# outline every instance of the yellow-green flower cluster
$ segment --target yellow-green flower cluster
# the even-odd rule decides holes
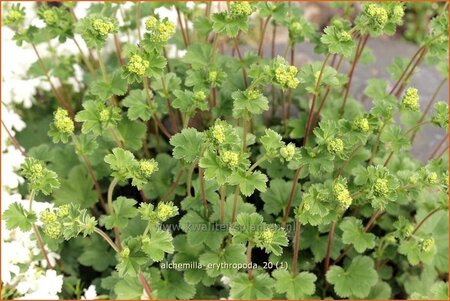
[[[147,32],[148,30],[150,34],[150,38],[152,42],[163,43],[167,42],[170,38],[175,32],[175,24],[166,19],[161,21],[160,21],[153,16],[150,16],[146,21],[146,26]]]
[[[231,151],[224,151],[222,155],[222,161],[227,164],[230,168],[233,168],[237,166],[239,162],[239,154],[235,152]]]
[[[404,14],[404,9],[402,5],[396,5],[393,9],[390,18],[390,20],[394,23],[398,25],[404,24],[403,23],[403,19],[405,12]]]
[[[58,108],[54,115],[54,125],[55,127],[60,133],[69,134],[73,133],[74,129],[74,124],[72,120],[68,115],[68,113],[65,109]]]
[[[352,199],[349,191],[345,185],[341,183],[336,183],[333,187],[333,191],[338,201],[340,207],[344,209],[346,209],[351,205],[352,201]]]
[[[198,91],[196,92],[195,92],[193,96],[194,100],[201,102],[202,102],[206,99],[206,95],[204,91]]]
[[[40,179],[43,175],[43,172],[44,168],[41,162],[36,162],[31,165],[30,168],[29,180],[32,181]]]
[[[105,108],[101,110],[99,114],[99,118],[102,123],[106,123],[110,120],[111,116],[111,111],[107,108]]]
[[[422,252],[427,253],[428,253],[432,252],[435,244],[435,242],[433,238],[429,238],[422,240],[420,243],[420,247]]]
[[[291,36],[297,36],[302,34],[303,28],[302,24],[299,22],[294,22],[290,24],[289,28],[289,32]]]
[[[115,26],[113,22],[99,18],[96,18],[92,20],[92,27],[99,36],[104,37],[110,33],[114,32],[115,30]]]
[[[58,207],[56,211],[57,216],[61,218],[64,217],[68,216],[69,214],[69,205],[63,205],[59,207]]]
[[[153,159],[144,159],[139,161],[139,170],[142,175],[147,178],[149,178],[154,172],[158,171],[158,163]]]
[[[334,154],[338,154],[343,152],[344,148],[344,142],[339,138],[334,138],[327,143],[327,149],[329,153]]]
[[[427,183],[433,185],[438,183],[438,176],[436,172],[432,172],[428,173],[428,174],[426,178]]]
[[[340,42],[347,42],[352,40],[352,37],[347,31],[343,30],[338,32],[337,37]]]
[[[281,148],[280,149],[280,155],[287,161],[288,161],[292,160],[295,154],[295,146],[293,143],[289,143],[289,144]]]
[[[230,6],[230,15],[234,17],[246,17],[250,16],[253,12],[253,9],[249,3],[247,2],[235,1],[237,2],[233,2]]]
[[[298,71],[298,69],[294,66],[290,66],[283,64],[282,64],[275,69],[275,79],[277,83],[284,87],[294,89],[298,86],[299,82],[300,81],[296,78]]]
[[[159,203],[156,210],[157,216],[158,219],[163,222],[176,215],[177,215],[178,211],[178,209],[172,204],[174,203]]]
[[[217,82],[218,76],[218,72],[216,71],[210,71],[208,74],[208,82],[211,84],[215,84]]]
[[[42,14],[43,21],[48,25],[53,25],[57,23],[58,21],[58,15],[55,10],[51,9],[46,9]]]
[[[57,239],[61,233],[61,225],[58,221],[58,215],[53,212],[47,209],[47,210],[42,211],[40,214],[40,220],[43,224],[43,230],[49,237]]]
[[[262,95],[263,94],[259,91],[254,89],[248,89],[250,90],[246,90],[244,93],[246,96],[248,100],[252,101],[257,99],[261,97]]]
[[[225,131],[224,127],[220,124],[217,124],[213,126],[212,131],[212,135],[215,140],[220,144],[224,142],[225,140]]]
[[[9,25],[21,23],[24,20],[25,16],[24,10],[13,8],[11,8],[8,13],[4,21],[6,25]]]
[[[353,122],[352,128],[356,130],[365,133],[369,132],[370,128],[368,119],[363,117],[359,118],[356,118]]]
[[[259,235],[262,245],[268,245],[272,244],[274,237],[274,231],[271,229],[266,229]]]
[[[45,210],[40,213],[40,221],[45,224],[50,224],[56,222],[58,219],[57,215],[53,212],[49,210]]]
[[[127,68],[129,72],[137,74],[139,76],[143,76],[146,72],[149,66],[149,61],[145,60],[140,56],[136,54],[133,54],[130,59],[129,63],[127,64]]]
[[[386,179],[378,178],[380,179],[376,179],[373,189],[376,196],[383,197],[388,195],[389,193],[389,189],[388,180]]]
[[[385,8],[382,7],[376,4],[370,4],[366,6],[365,7],[365,12],[370,19],[378,26],[376,27],[382,28],[385,26],[388,20],[388,14]]]
[[[119,256],[124,259],[129,257],[130,253],[130,249],[127,247],[125,247],[120,251]]]
[[[405,93],[404,97],[402,99],[402,107],[407,110],[412,111],[419,111],[419,99],[418,90],[415,88],[408,88]]]

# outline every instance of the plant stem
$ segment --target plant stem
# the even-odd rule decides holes
[[[84,54],[76,38],[74,37],[73,36],[73,40],[78,49],[82,59],[89,71],[93,76],[95,73],[95,71],[93,66],[89,60]]]
[[[299,221],[297,221],[296,220],[295,225],[294,243],[293,250],[292,269],[293,276],[295,277],[298,273],[298,258],[300,242],[300,233],[301,225]]]
[[[327,62],[330,57],[330,53],[328,53],[325,58],[322,64],[315,88],[314,94],[313,95],[312,104],[309,113],[306,126],[305,128],[305,132],[304,136],[303,145],[307,145],[307,142],[309,134],[311,130],[310,128],[311,126],[312,120],[314,113],[316,100],[318,96],[320,89],[320,83],[322,78],[323,72],[326,66]]]
[[[36,223],[32,223],[32,227],[39,247],[46,261],[48,268],[53,269],[53,267],[49,259],[48,254],[45,248],[42,238],[36,225],[34,224]]]
[[[243,123],[243,128],[242,145],[242,152],[244,153],[246,152],[247,132],[248,128],[247,113],[247,109],[244,110]]]
[[[345,92],[342,104],[340,110],[340,115],[342,116],[344,112],[350,89],[353,76],[355,68],[357,64],[365,46],[369,36],[368,34],[365,35],[360,37],[359,42],[357,48],[355,52],[355,56],[352,62],[352,64],[350,70],[348,74],[348,81],[345,87]]]
[[[136,26],[138,38],[138,41],[141,41],[142,38],[140,24],[141,26],[141,21],[140,23],[141,17],[141,2],[139,1],[137,1],[136,6]]]
[[[448,80],[445,77],[439,84],[428,103],[426,108],[423,112],[420,119],[419,119],[418,123],[422,123],[430,110],[439,93],[443,86]],[[415,130],[411,138],[411,144],[413,143],[416,135],[419,129],[418,129],[416,130]]]
[[[22,148],[17,140],[11,133],[2,120],[1,122],[4,128],[5,129],[8,136],[17,150],[19,150],[24,157],[27,157],[28,155],[24,149]]]
[[[192,188],[192,178],[194,170],[197,164],[197,161],[194,161],[191,165],[188,171],[188,175],[186,183],[186,187],[187,193],[188,196],[192,196],[191,190]]]
[[[161,130],[166,137],[170,139],[171,137],[171,135],[164,125],[161,122],[157,116],[156,113],[152,113],[152,118],[153,118],[155,123]],[[152,100],[149,88],[148,79],[149,78],[144,77],[143,80],[144,89],[146,93],[147,98],[147,102],[150,107],[151,107],[152,103]],[[157,140],[159,136],[157,134]]]
[[[428,160],[430,160],[434,158],[438,152],[439,150],[446,141],[448,141],[448,136],[445,135],[437,145],[434,149],[430,156],[429,156]]]
[[[114,243],[111,239],[105,232],[100,229],[96,227],[94,228],[94,232],[98,234],[113,248],[115,252],[120,253],[120,247]]]
[[[234,42],[234,48],[235,48],[238,55],[238,57],[241,63],[243,62],[243,58],[239,48],[238,36],[237,36],[233,38]],[[244,82],[245,88],[249,87],[248,86],[248,82],[246,69],[243,67],[242,66],[242,70]]]
[[[56,88],[51,80],[49,73],[37,49],[35,45],[32,42],[32,47],[38,59],[39,64],[41,69],[50,85],[51,88],[58,102],[63,108],[67,110],[72,120],[74,120],[74,114],[73,110],[70,106],[62,97]]]
[[[112,182],[111,182],[109,186],[107,195],[108,209],[107,213],[111,216],[114,212],[113,201],[112,202],[113,193],[114,189],[118,182],[118,181],[115,177]],[[119,245],[121,244],[120,233],[119,229],[116,227],[113,228],[115,236],[116,244]]]
[[[204,207],[206,212],[208,211],[206,196],[205,187],[204,176],[204,172],[203,168],[199,167],[199,173],[200,191],[202,203]]]
[[[174,191],[177,187],[180,179],[184,172],[184,171],[181,167],[180,169],[175,179],[175,180],[163,196],[161,197],[160,202],[165,202],[167,199]]]
[[[219,190],[220,190],[220,223],[223,224],[225,223],[225,187],[222,185]]]
[[[145,292],[149,299],[152,300],[154,299],[153,295],[152,290],[149,284],[145,278],[144,274],[141,272],[138,273],[138,278],[141,284],[142,285]]]
[[[411,239],[411,238],[423,225],[426,221],[436,213],[444,209],[440,207],[439,207],[437,208],[436,208],[431,211],[419,222],[411,233],[411,234],[407,239],[407,240]]]
[[[246,257],[247,259],[247,264],[249,264],[249,267],[247,271],[248,277],[251,280],[253,278],[252,267],[251,268],[250,264],[252,261],[251,257],[252,255],[252,249],[253,247],[252,242],[249,241],[247,245]]]
[[[427,52],[427,48],[423,48],[425,49],[422,51],[417,59],[409,71],[400,85],[399,85],[398,89],[395,94],[396,97],[399,98],[402,92],[405,87],[406,83],[408,82],[416,68],[423,60],[424,59]]]
[[[376,138],[376,140],[373,146],[370,159],[368,163],[368,166],[371,165],[374,159],[377,152],[380,140],[381,135],[384,129],[387,124],[387,123],[383,121],[383,123],[380,129]]]
[[[89,159],[88,159],[86,155],[82,154],[80,154],[81,157],[85,165],[89,175],[94,185],[98,195],[98,197],[103,208],[106,210],[106,207],[104,199],[102,193],[100,185],[97,180],[94,173],[92,166]],[[76,136],[72,133],[71,136],[73,142],[76,148],[77,149],[81,149],[80,143],[79,142]]]
[[[263,55],[263,43],[266,30],[269,22],[271,18],[271,16],[268,16],[265,21],[263,25],[259,42],[258,51],[258,56],[262,57]]]
[[[324,277],[329,269],[331,252],[332,247],[332,243],[334,238],[335,228],[336,223],[337,222],[333,221],[330,226],[330,229],[327,242],[326,255],[325,260],[324,273]]]
[[[238,184],[235,189],[233,200],[233,204],[232,213],[231,223],[234,223],[236,219],[237,211],[237,205],[238,199],[240,192],[240,188]]]
[[[181,13],[178,7],[175,6],[177,15],[178,24],[180,28],[183,40],[183,42],[186,49],[188,45],[188,43],[185,31],[181,17]]]
[[[303,166],[300,166],[296,171],[294,175],[293,182],[292,184],[290,193],[286,208],[285,207],[284,215],[282,221],[282,225],[283,227],[286,226],[287,221],[289,217],[290,211],[292,204],[293,199],[295,194],[296,187],[299,177],[301,171]]]
[[[249,169],[248,171],[250,172],[252,171],[263,162],[267,160],[267,157],[264,155],[256,161]]]

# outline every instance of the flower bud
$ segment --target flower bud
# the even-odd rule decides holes
[[[139,170],[142,175],[147,178],[149,178],[154,172],[158,171],[158,163],[153,159],[149,159],[151,160],[140,160],[139,163]]]
[[[334,154],[342,153],[344,149],[344,144],[342,140],[338,138],[335,138],[333,139],[327,143],[327,149],[329,153]]]
[[[63,205],[59,207],[58,207],[56,211],[57,216],[61,218],[62,217],[68,216],[69,214],[69,205]]]
[[[366,133],[369,132],[370,128],[368,119],[366,118],[358,118],[353,121],[353,123],[352,128],[358,131]]]
[[[231,15],[235,17],[245,17],[250,16],[253,12],[253,10],[250,4],[247,2],[235,1],[237,2],[233,2],[230,7],[230,15]]]
[[[273,243],[274,235],[274,231],[271,229],[267,229],[262,232],[261,232],[260,236],[261,242],[263,245],[269,245]]]
[[[60,236],[61,232],[61,224],[57,222],[53,222],[55,223],[46,224],[44,228],[44,233],[45,233],[51,238],[56,239]]]
[[[351,205],[352,201],[352,199],[349,192],[347,188],[344,184],[338,183],[336,183],[333,187],[333,191],[338,201],[339,205],[341,208],[346,209]]]
[[[57,215],[49,210],[45,210],[40,213],[40,217],[39,217],[41,222],[45,224],[50,224],[55,223],[58,219]]]
[[[374,194],[379,197],[383,197],[388,195],[389,193],[389,189],[388,180],[379,178],[380,179],[376,179],[374,186]]]
[[[93,28],[99,36],[104,37],[110,33],[114,32],[115,28],[115,25],[110,21],[104,20],[100,18],[97,18],[92,21],[92,26]]]
[[[178,214],[178,209],[171,203],[159,203],[156,211],[157,213],[157,218],[161,221],[163,222],[174,216]]]
[[[388,14],[386,10],[382,7],[376,4],[370,4],[365,7],[365,12],[377,26],[377,27],[382,28],[386,25],[388,18]]]
[[[74,130],[74,124],[72,120],[68,115],[68,113],[65,109],[58,108],[54,115],[54,125],[57,130],[61,133],[68,134],[72,134]]]
[[[425,239],[420,242],[420,247],[422,252],[427,253],[433,252],[432,251],[434,247],[435,243],[435,242],[433,238],[427,238],[429,239]]]
[[[215,140],[220,144],[224,142],[225,141],[225,137],[224,128],[222,125],[218,124],[217,124],[213,126],[212,131],[212,135]]]

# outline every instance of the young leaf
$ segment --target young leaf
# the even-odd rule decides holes
[[[354,217],[346,217],[338,227],[343,231],[342,240],[345,244],[352,244],[355,248],[358,253],[363,253],[366,249],[370,249],[374,248],[375,244],[375,235],[371,233],[367,233],[363,231],[362,221]]]
[[[355,256],[352,260],[347,269],[337,266],[332,266],[327,273],[326,276],[328,282],[334,285],[334,289],[337,295],[344,298],[347,297],[351,297],[364,298],[368,296],[372,287],[378,282],[378,275],[374,268],[374,262],[370,257],[364,256]]]
[[[3,214],[3,218],[5,219],[6,223],[6,229],[11,230],[18,228],[25,233],[31,229],[33,223],[36,222],[37,218],[34,212],[29,212],[23,208],[22,204],[16,203],[12,203],[5,211]]]
[[[121,228],[125,227],[128,223],[129,219],[130,219],[136,216],[138,212],[134,206],[136,205],[136,200],[130,199],[123,197],[118,197],[113,203],[113,207],[114,209],[112,214],[105,216],[103,216],[101,220],[107,229],[112,229],[113,227],[117,227]]]
[[[315,290],[315,286],[314,282],[318,279],[314,274],[307,272],[302,272],[294,276],[287,270],[283,270],[277,269],[272,274],[276,281],[275,285],[275,289],[277,293],[285,293],[288,300],[299,300],[306,299],[310,296],[314,294]]]
[[[246,257],[245,253],[246,247],[241,244],[231,244],[222,249],[216,251],[214,250],[207,251],[199,257],[199,261],[202,265],[207,266],[212,264],[218,267],[218,268],[215,267],[207,270],[207,274],[212,277],[216,277],[220,275],[230,276],[234,275],[237,271],[237,269],[221,267],[221,263],[234,264],[242,264],[246,262]]]
[[[251,279],[249,279],[248,275],[244,273],[240,273],[233,278],[230,284],[230,299],[256,300],[267,300],[272,299],[273,291],[272,293],[272,288],[274,284],[274,280],[266,273],[256,275]]]
[[[177,135],[172,136],[169,142],[174,147],[173,152],[173,157],[177,159],[182,159],[189,163],[190,163],[199,158],[201,149],[200,146],[203,141],[203,135],[193,128],[187,128],[176,134]]]
[[[267,176],[259,171],[255,171],[252,173],[244,173],[236,172],[232,174],[229,178],[229,183],[232,185],[239,185],[242,194],[246,196],[252,195],[255,189],[256,189],[262,192],[266,192],[266,183],[268,180]]]
[[[127,116],[131,120],[135,120],[139,118],[144,121],[148,121],[152,114],[152,108],[148,104],[146,95],[144,90],[139,90],[135,89],[130,91],[129,95],[122,100],[123,105],[128,108]]]
[[[167,253],[172,254],[174,251],[174,247],[172,243],[173,239],[171,235],[168,231],[159,230],[155,230],[150,233],[150,237],[143,237],[143,243],[142,250],[148,255],[149,255],[152,260],[158,262],[164,258],[164,254]]]

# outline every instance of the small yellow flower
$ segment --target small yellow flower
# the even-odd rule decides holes
[[[289,30],[290,31],[292,35],[297,35],[301,34],[301,33],[303,29],[303,27],[300,22],[294,22],[290,25]]]
[[[344,149],[344,143],[341,139],[337,138],[335,138],[333,139],[327,143],[327,149],[329,153],[334,154],[342,153]]]
[[[389,192],[388,180],[386,179],[376,179],[374,186],[374,192],[376,196],[387,196]]]
[[[58,15],[57,14],[54,10],[50,9],[48,9],[43,12],[43,18],[44,22],[48,25],[52,25],[57,23],[58,19]]]
[[[105,108],[101,110],[99,114],[99,118],[102,123],[105,123],[109,121],[111,117],[111,113],[109,109]]]
[[[65,109],[58,108],[54,116],[54,125],[57,130],[61,133],[71,134],[74,130],[74,124],[72,120],[68,115],[68,113]]]
[[[425,239],[420,243],[421,251],[425,253],[429,253],[432,252],[433,248],[434,248],[435,242],[433,238],[427,238],[429,239]]]
[[[404,233],[405,237],[407,237],[411,236],[413,232],[415,227],[413,226],[415,225],[409,224],[405,227]]]
[[[14,9],[11,9],[8,13],[7,17],[5,19],[5,24],[8,25],[21,22],[24,20],[25,15],[23,11]]]
[[[158,171],[158,163],[153,159],[149,159],[151,160],[140,160],[139,163],[139,168],[140,172],[145,176],[143,177],[149,178],[154,172]]]
[[[61,224],[57,222],[53,222],[55,223],[46,224],[44,228],[44,232],[50,237],[54,239],[58,238],[61,233]]]
[[[367,13],[377,25],[381,28],[383,28],[387,22],[388,18],[388,14],[386,10],[382,7],[379,6],[375,4],[369,4],[367,7],[366,11]]]
[[[136,74],[140,76],[144,75],[149,66],[149,61],[145,60],[140,56],[136,54],[135,54],[133,55],[132,55],[129,62],[127,66],[128,71]]]
[[[427,175],[426,180],[431,185],[439,183],[438,182],[438,176],[435,172],[431,172]]]
[[[245,93],[247,97],[250,101],[255,100],[262,96],[261,92],[257,90],[251,89],[250,90],[246,90]]]
[[[51,224],[56,222],[58,218],[56,214],[48,210],[45,210],[40,213],[40,220],[45,224]]]
[[[145,23],[147,31],[148,30],[152,30],[156,28],[157,27],[158,21],[154,16],[150,16],[146,21]]]
[[[164,222],[175,215],[176,215],[177,210],[170,202],[169,204],[163,203],[159,203],[157,209],[157,217],[159,220]]]
[[[115,28],[115,25],[110,21],[106,21],[102,19],[98,18],[97,18],[92,21],[92,25],[93,29],[97,32],[98,35],[104,37],[110,33],[114,32]]]
[[[402,99],[402,107],[410,111],[419,111],[419,99],[418,90],[415,88],[408,88],[405,93],[404,97]]]
[[[392,22],[393,22],[398,25],[401,25],[403,22],[404,13],[404,9],[402,5],[396,5],[393,10],[392,13],[391,18]]]
[[[216,141],[220,144],[224,142],[225,140],[225,130],[223,126],[219,124],[215,124],[217,125],[214,125],[212,131],[212,135]]]
[[[230,9],[230,13],[232,16],[241,17],[246,17],[252,14],[253,12],[253,10],[251,6],[248,2],[240,2],[237,1],[232,3]]]
[[[358,118],[353,121],[353,126],[352,124],[353,129],[357,130],[358,131],[366,133],[369,132],[370,128],[368,119],[366,118]]]
[[[58,206],[57,212],[57,216],[60,217],[64,217],[68,215],[69,213],[69,205],[63,205],[59,207]]]
[[[298,86],[299,82],[299,81],[296,77],[298,70],[295,66],[280,65],[280,66],[275,69],[275,78],[276,82],[280,84],[282,86],[294,89]]]
[[[231,151],[225,151],[222,156],[222,161],[228,165],[229,167],[233,168],[237,166],[239,162],[239,157],[238,153]]]
[[[161,42],[167,42],[170,38],[175,32],[175,24],[167,20],[163,20],[165,21],[161,22],[158,28],[159,40]]]
[[[333,190],[338,201],[341,208],[347,209],[350,206],[352,202],[352,197],[351,199],[350,193],[346,186],[340,183],[336,183],[333,188]]]
[[[31,174],[30,175],[30,180],[34,180],[38,179],[43,176],[43,172],[44,168],[42,164],[43,163],[33,163],[35,164],[31,165],[30,170]]]
[[[128,247],[124,247],[120,253],[119,254],[120,257],[123,258],[128,258],[130,254],[130,249]]]
[[[292,160],[295,154],[295,145],[292,143],[290,143],[286,146],[281,148],[280,151],[280,155],[287,161],[288,161]]]
[[[343,30],[338,33],[338,40],[341,42],[347,42],[352,40],[352,38],[350,34],[346,31]]]
[[[272,229],[265,229],[260,235],[261,241],[263,245],[270,245],[273,241],[274,237],[274,233]]]
[[[200,101],[200,102],[205,100],[206,99],[206,95],[204,91],[198,91],[194,93],[194,96],[193,96],[196,101]]]
[[[210,71],[208,74],[208,82],[211,83],[216,83],[218,76],[218,72],[216,71]]]

